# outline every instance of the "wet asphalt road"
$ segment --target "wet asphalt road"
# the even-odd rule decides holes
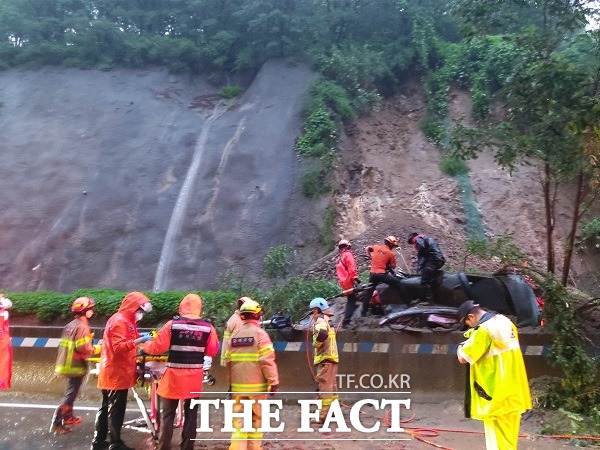
[[[209,289],[219,286],[219,276],[229,268],[246,275],[249,282],[259,280],[264,256],[270,247],[285,244],[305,248],[309,237],[318,233],[318,224],[310,222],[316,205],[302,198],[298,184],[300,164],[292,146],[301,128],[300,109],[313,74],[304,66],[290,67],[283,61],[271,61],[263,67],[241,98],[197,102],[218,90],[199,78],[170,75],[163,71],[83,71],[49,68],[31,72],[7,71],[0,73],[0,126],[2,162],[0,166],[0,220],[2,224],[0,268],[3,289],[20,291],[47,289],[68,292],[83,287],[110,287],[128,290]],[[166,268],[160,280],[156,279],[161,260]],[[167,249],[164,245],[169,229],[172,237]],[[178,201],[185,203],[176,215]]]

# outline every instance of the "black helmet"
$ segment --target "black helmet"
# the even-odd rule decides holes
[[[413,244],[414,242],[414,238],[420,234],[416,232],[411,232],[407,240],[408,245],[409,244]]]

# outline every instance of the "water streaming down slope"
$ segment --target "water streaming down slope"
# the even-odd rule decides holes
[[[173,245],[177,236],[181,229],[181,225],[190,194],[192,190],[204,151],[206,142],[213,124],[218,117],[225,111],[224,105],[216,105],[211,114],[204,124],[195,148],[194,155],[174,207],[163,244],[159,261],[157,268],[153,286],[153,292],[157,292],[165,289],[165,284],[173,254]]]

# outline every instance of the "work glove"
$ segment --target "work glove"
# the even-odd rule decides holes
[[[277,393],[279,389],[279,385],[278,384],[274,384],[269,387],[269,395],[272,397]]]
[[[203,369],[205,371],[207,371],[211,369],[212,365],[212,357],[210,356],[204,356]]]
[[[153,333],[144,333],[138,338],[137,342],[140,343],[144,343],[148,341],[153,339],[155,337],[151,334]]]
[[[89,335],[90,341],[94,341],[93,340],[95,336],[95,333],[93,332],[92,331]]]
[[[94,345],[93,346],[93,355],[100,354],[101,352],[101,346],[100,344],[96,344]]]

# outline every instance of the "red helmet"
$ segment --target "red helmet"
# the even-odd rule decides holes
[[[390,235],[385,238],[384,241],[386,243],[393,247],[398,247],[398,240],[396,236]]]
[[[88,310],[94,308],[95,304],[94,300],[88,297],[80,297],[73,301],[71,308],[72,313],[83,313]]]

